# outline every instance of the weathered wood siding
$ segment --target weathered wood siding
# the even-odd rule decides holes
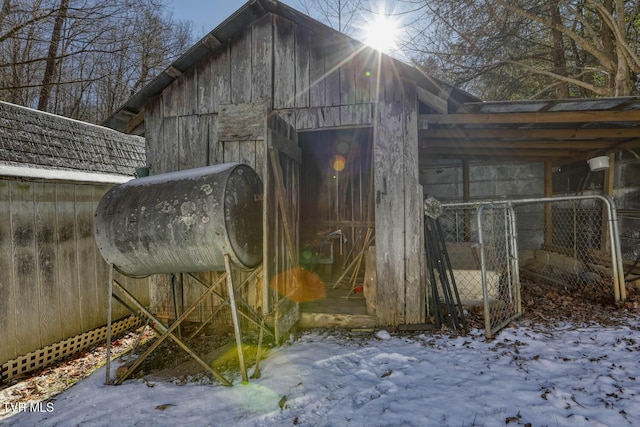
[[[106,324],[107,316],[107,292],[108,269],[97,248],[93,236],[93,218],[95,207],[109,186],[6,180],[0,181],[0,364],[22,355]],[[142,301],[148,301],[148,286],[146,280],[122,279]],[[115,303],[115,319],[130,313]]]
[[[147,158],[152,174],[156,174],[224,162],[225,150],[218,138],[218,122],[223,111],[230,105],[263,103],[273,111],[289,110],[288,114],[282,116],[297,130],[321,129],[342,126],[372,126],[375,102],[387,92],[394,99],[402,92],[393,86],[400,81],[384,82],[379,73],[378,55],[370,49],[363,49],[341,37],[330,37],[316,34],[279,16],[266,15],[249,26],[242,35],[230,41],[178,78],[158,96],[145,106],[145,119]]]
[[[397,81],[395,75],[385,74],[382,81],[387,88],[377,108],[378,113],[374,130],[375,188],[376,262],[377,284],[377,322],[382,325],[395,325],[407,323],[423,323],[425,318],[424,303],[423,251],[421,218],[422,214],[422,198],[420,193],[417,145],[417,96],[415,86],[409,82]]]
[[[266,15],[253,23],[239,36],[229,41],[176,80],[146,106],[145,123],[148,161],[154,174],[231,161],[249,163],[264,179],[266,156],[263,132],[257,130],[266,120],[258,120],[256,105],[276,113],[297,131],[315,130],[339,127],[374,127],[376,215],[376,232],[378,287],[378,313],[381,324],[418,323],[424,321],[424,305],[422,263],[421,189],[419,183],[417,144],[418,102],[416,84],[400,78],[392,60],[343,37],[326,32],[319,34],[278,16]],[[259,302],[259,294],[250,298]],[[246,120],[256,116],[255,123]]]

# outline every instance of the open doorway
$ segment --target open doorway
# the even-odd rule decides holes
[[[318,274],[325,286],[327,298],[308,302],[301,306],[302,312],[317,312],[343,314],[367,314],[364,280],[367,267],[367,250],[374,245],[374,188],[372,134],[372,128],[357,128],[307,132],[300,132],[298,141],[302,151],[302,166],[300,172],[300,262],[303,267]]]

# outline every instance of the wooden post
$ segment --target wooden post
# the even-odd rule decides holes
[[[470,179],[469,160],[463,160],[462,163],[463,192],[463,201],[466,202],[470,201]],[[465,208],[464,213],[464,241],[471,241],[471,211]]]
[[[552,244],[553,229],[552,220],[552,207],[551,203],[544,203],[544,244],[548,245]],[[549,161],[544,161],[544,197],[553,197],[553,175],[552,177],[553,171],[552,163]]]
[[[611,153],[609,156],[609,168],[604,171],[603,195],[613,197],[615,180],[615,154]],[[605,206],[603,206],[602,215],[603,220],[601,226],[601,239],[600,248],[603,253],[606,254],[610,253],[611,248],[608,224],[607,225],[607,220],[613,220],[613,218],[607,218],[607,210]]]

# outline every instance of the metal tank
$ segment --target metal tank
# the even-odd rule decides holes
[[[94,231],[96,243],[104,259],[126,274],[135,276],[159,273],[214,271],[224,270],[224,255],[229,254],[231,261],[237,268],[248,269],[256,267],[262,260],[262,183],[255,171],[247,165],[235,163],[217,165],[135,179],[112,188],[106,192],[97,206]]]

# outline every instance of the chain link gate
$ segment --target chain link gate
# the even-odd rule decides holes
[[[446,244],[462,306],[482,306],[484,311],[485,327],[485,334],[489,338],[510,322],[521,315],[520,286],[518,264],[517,231],[514,211],[509,204],[466,204],[443,204],[443,213],[440,219],[445,236]]]
[[[606,196],[595,195],[462,203],[442,204],[443,212],[440,218],[460,297],[464,306],[484,306],[485,334],[489,338],[522,313],[520,294],[520,277],[575,292],[583,298],[621,301],[626,299],[615,204]]]

